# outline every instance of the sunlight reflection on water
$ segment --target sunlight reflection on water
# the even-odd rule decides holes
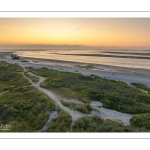
[[[17,53],[18,55],[23,57],[38,58],[48,59],[59,60],[72,61],[76,62],[89,63],[100,64],[114,66],[126,67],[133,68],[137,68],[150,69],[150,51],[129,51],[128,50],[129,54],[125,51],[121,51],[126,53],[121,54],[119,53],[111,53],[116,51],[113,50],[109,51],[111,50],[105,52],[104,50],[40,50],[36,51],[18,51]],[[69,55],[71,54],[102,54],[116,56],[133,56],[148,57],[148,59],[142,59],[124,58],[109,57],[101,56],[83,56]],[[149,55],[148,56],[145,54],[149,53]],[[133,52],[132,55],[129,53]],[[137,53],[140,53],[140,54],[137,55]],[[142,53],[143,55],[139,55]],[[116,52],[121,52],[119,51],[118,51]]]

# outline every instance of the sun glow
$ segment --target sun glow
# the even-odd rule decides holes
[[[18,45],[25,44],[23,45],[33,44],[45,44],[49,45],[54,44],[58,45],[63,44],[76,45],[99,46],[104,46],[127,47],[129,46],[134,47],[145,47],[150,48],[150,19],[138,19],[130,18],[132,19],[102,18],[37,18],[24,19],[22,18],[0,18],[0,44],[14,44]]]

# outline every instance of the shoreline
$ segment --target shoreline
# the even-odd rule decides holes
[[[11,58],[9,52],[1,52],[0,55],[0,61],[5,61],[9,63],[16,63],[21,66],[24,67],[30,67],[37,68],[46,67],[50,69],[56,70],[64,72],[67,72],[80,73],[84,75],[92,75],[90,74],[96,75],[103,78],[119,81],[122,81],[128,84],[129,84],[132,82],[142,83],[143,84],[149,87],[150,87],[150,72],[148,69],[136,68],[128,68],[124,67],[112,66],[97,64],[92,64],[96,69],[85,69],[77,67],[77,65],[81,65],[80,66],[91,64],[89,63],[75,62],[61,60],[43,59],[39,58],[35,58],[21,57],[21,59],[24,59],[28,61],[29,62],[21,62],[21,60],[16,60]]]
[[[75,67],[79,65],[79,66],[92,65],[98,70],[102,71],[115,72],[123,73],[136,74],[148,76],[150,77],[150,71],[149,69],[137,68],[131,68],[119,66],[114,66],[102,64],[92,63],[77,62],[71,61],[60,60],[50,59],[39,58],[25,57],[20,57],[27,60],[35,64],[40,64],[40,63],[45,65],[52,64],[52,65],[54,64],[60,66],[68,66]]]

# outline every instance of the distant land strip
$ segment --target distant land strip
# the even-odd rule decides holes
[[[79,56],[89,56],[102,57],[110,57],[121,58],[125,58],[138,59],[146,59],[150,60],[150,57],[145,57],[141,56],[143,57],[139,56],[124,56],[112,55],[98,54],[59,54],[62,55],[66,55]]]
[[[150,53],[138,53],[124,52],[114,52],[106,51],[102,53],[104,53],[117,54],[125,54],[136,55],[149,56],[150,56]]]

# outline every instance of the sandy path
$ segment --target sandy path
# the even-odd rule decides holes
[[[43,82],[45,78],[41,77],[42,76],[38,76],[34,74],[33,75],[30,71],[30,74],[39,78],[40,80],[36,83],[32,82],[29,78],[24,75],[24,72],[23,75],[24,77],[29,80],[30,83],[38,89],[44,93],[52,99],[60,108],[71,115],[73,121],[80,117],[85,116],[85,115],[77,111],[74,111],[70,109],[69,108],[64,106],[61,102],[62,98],[58,95],[57,95],[54,93],[48,90],[41,87],[40,88],[40,83],[41,83]],[[25,67],[24,70],[26,71]]]
[[[47,122],[40,131],[42,132],[46,130],[47,128],[47,124],[51,122],[51,120],[57,117],[57,111],[54,111],[50,113],[49,118]]]
[[[5,91],[1,93],[0,94],[1,95],[5,94],[6,93],[10,91],[8,90],[6,91]]]
[[[95,115],[100,116],[104,119],[109,119],[118,121],[124,124],[125,125],[129,125],[129,121],[133,116],[133,115],[125,113],[122,113],[114,110],[108,109],[102,107],[102,103],[101,103],[98,101],[92,101],[90,105],[95,109],[100,111],[92,111],[92,114]]]
[[[130,119],[133,115],[128,114],[124,113],[121,113],[117,111],[103,108],[104,107],[98,108],[103,104],[99,102],[95,102],[93,101],[91,102],[91,106],[95,109],[96,109],[100,112],[94,111],[92,111],[91,114],[87,114],[87,115],[77,111],[72,110],[69,108],[64,106],[61,102],[62,98],[58,95],[57,95],[49,90],[45,89],[41,87],[40,88],[40,83],[42,83],[43,82],[45,78],[44,78],[40,76],[38,76],[30,72],[28,72],[32,75],[39,78],[40,80],[36,83],[32,82],[29,78],[24,75],[24,73],[22,73],[25,78],[29,80],[31,84],[41,91],[43,92],[53,100],[62,110],[70,114],[72,118],[73,122],[77,119],[84,116],[91,116],[96,115],[102,117],[104,119],[109,119],[118,121],[124,124],[125,125],[129,125],[130,123]],[[81,103],[77,100],[73,99],[74,100],[70,100],[70,102]],[[26,71],[25,67],[24,70]],[[45,128],[44,126],[44,128],[43,131]]]

